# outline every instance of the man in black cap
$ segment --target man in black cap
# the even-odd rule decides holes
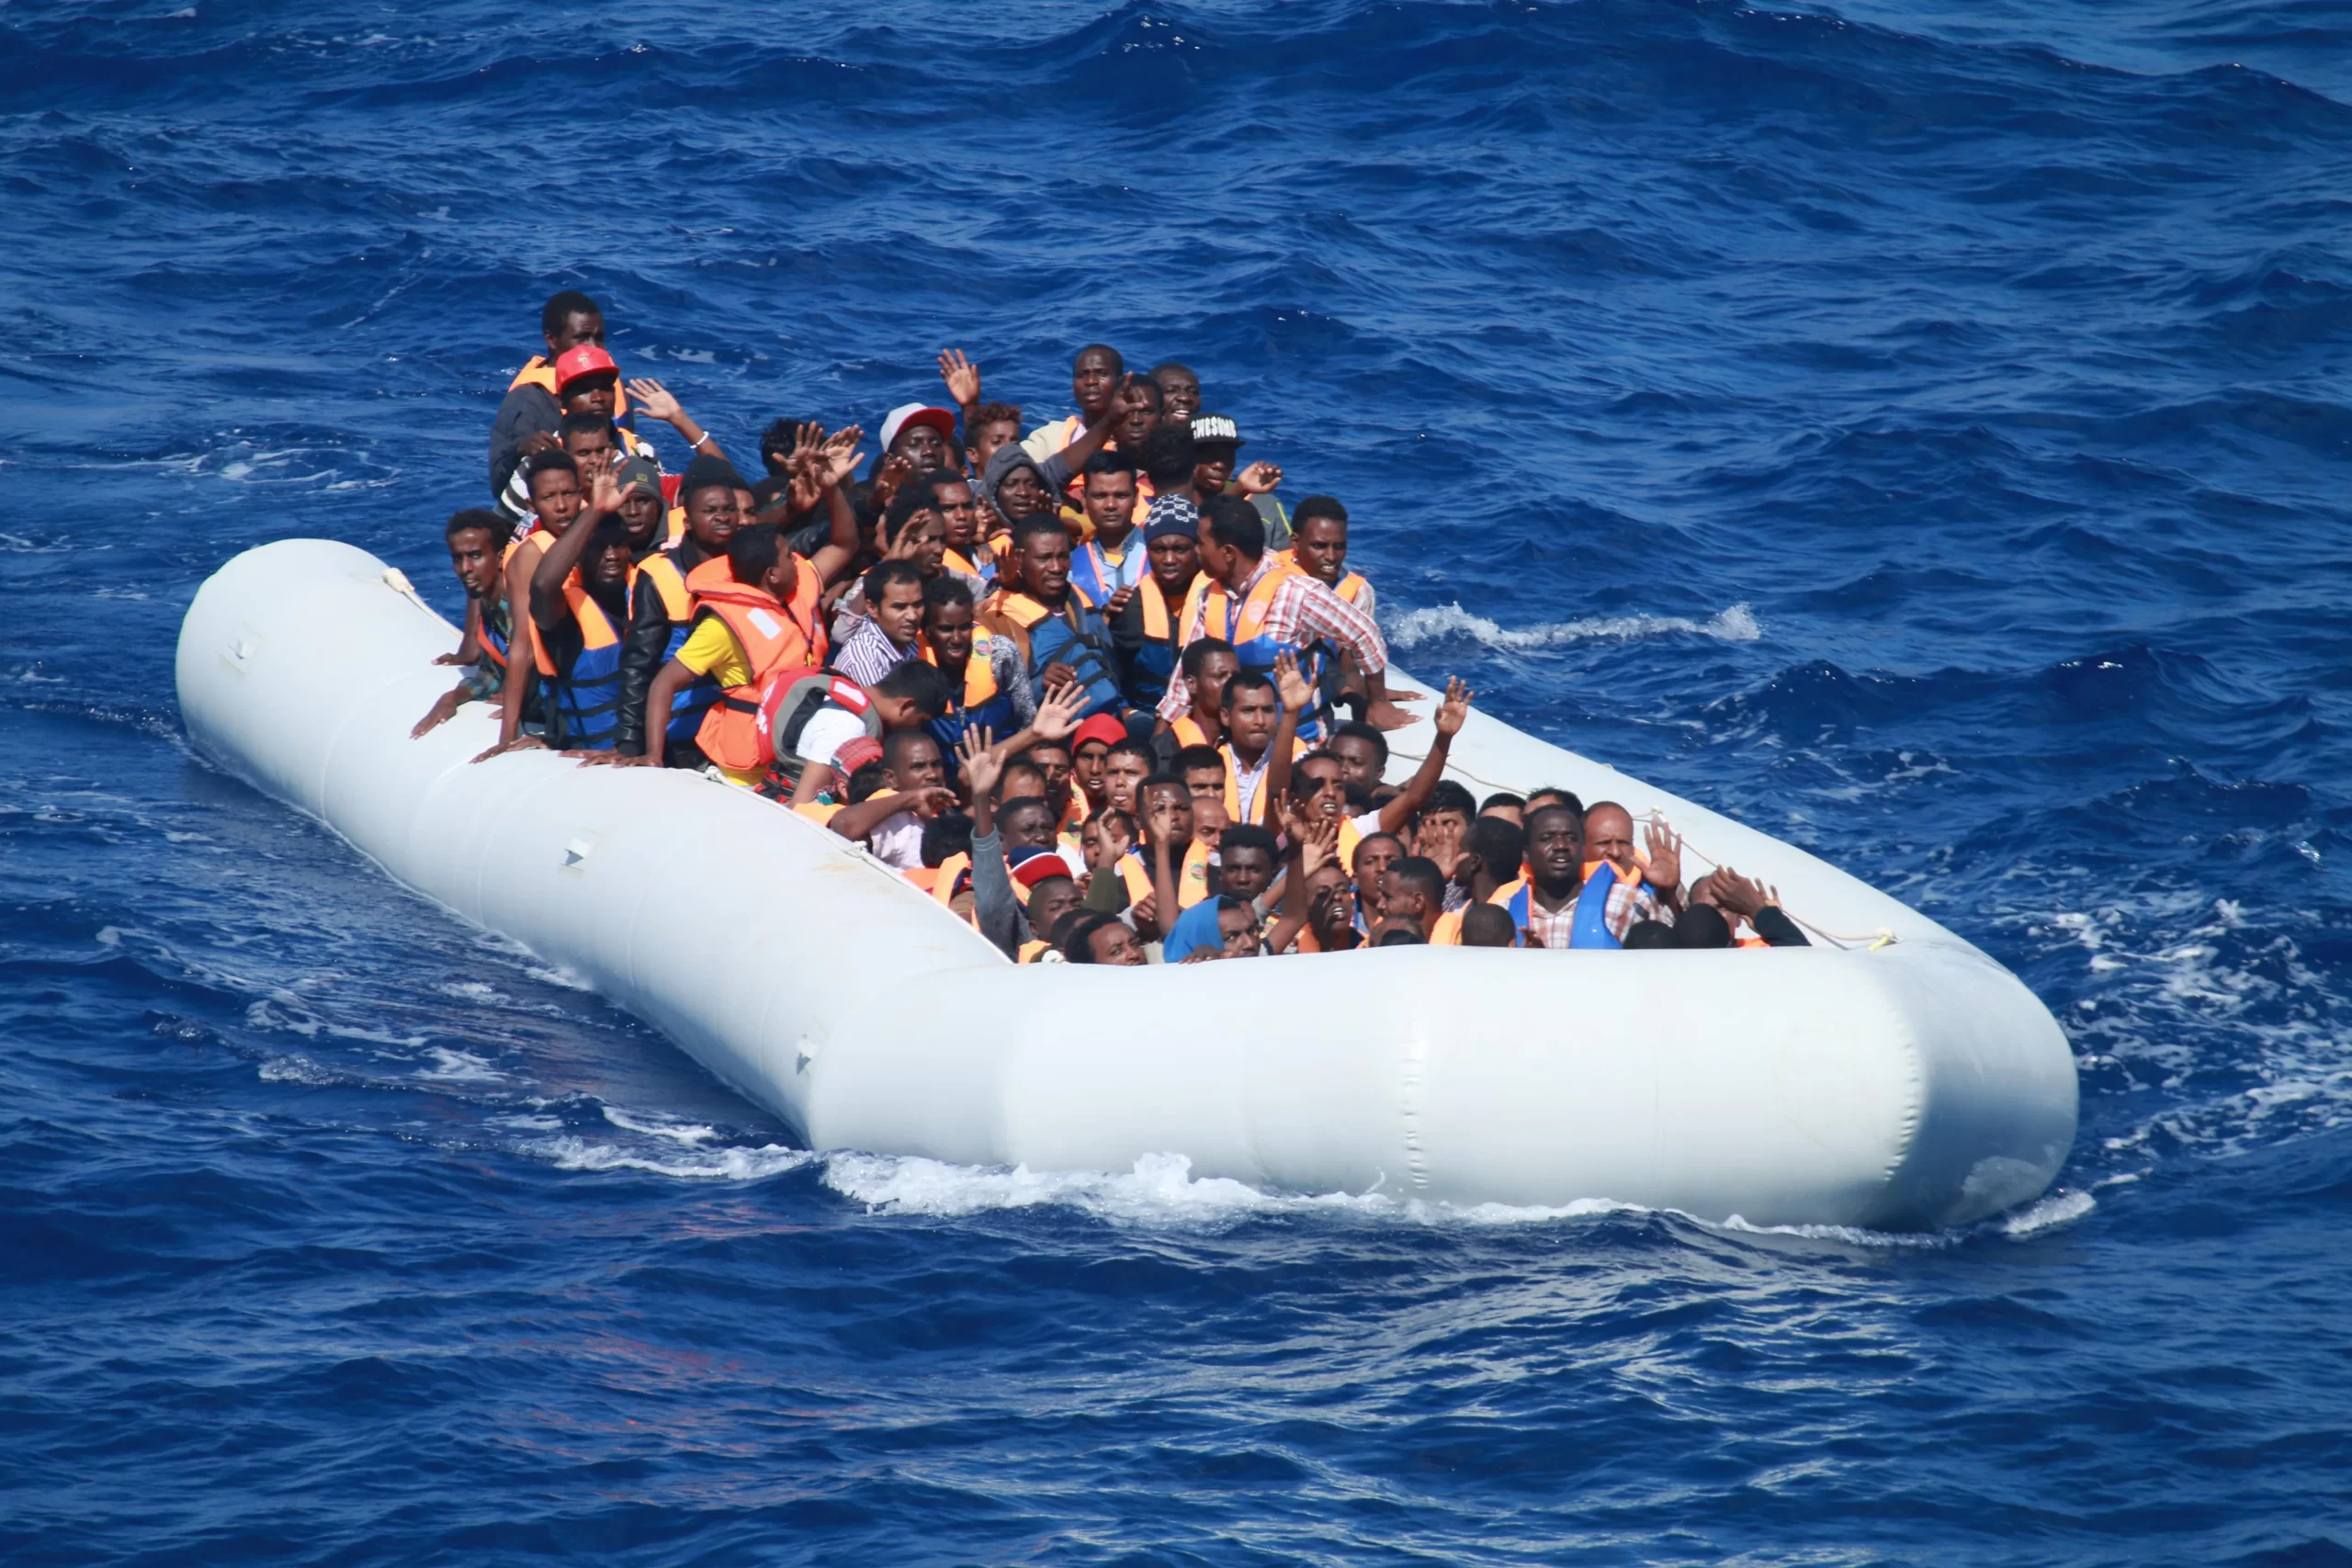
[[[1146,574],[1107,620],[1123,695],[1129,706],[1149,713],[1158,706],[1177,663],[1176,636],[1187,593],[1199,570],[1197,508],[1187,494],[1155,497],[1141,534],[1148,564]]]
[[[1272,548],[1287,547],[1290,535],[1289,518],[1272,493],[1283,480],[1283,470],[1272,463],[1257,461],[1236,472],[1238,447],[1248,444],[1238,434],[1235,421],[1222,414],[1204,414],[1194,417],[1190,429],[1196,456],[1193,487],[1203,505],[1218,493],[1235,495],[1250,501],[1266,523]]]

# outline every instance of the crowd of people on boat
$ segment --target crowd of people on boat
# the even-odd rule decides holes
[[[594,764],[691,768],[773,798],[857,845],[965,919],[1013,960],[1125,964],[1430,944],[1544,949],[1804,945],[1773,891],[1721,865],[1686,885],[1672,828],[1557,788],[1476,796],[1445,772],[1475,694],[1451,680],[1432,716],[1432,739],[1407,778],[1390,782],[1387,732],[1414,722],[1391,690],[1374,586],[1350,562],[1350,512],[1328,494],[1282,503],[1280,467],[1239,457],[1247,441],[1232,416],[1207,411],[1196,372],[1172,361],[1138,373],[1102,343],[1076,353],[1069,414],[1027,428],[1021,407],[985,399],[980,367],[953,348],[937,359],[945,400],[905,402],[882,417],[870,462],[862,426],[780,418],[761,434],[752,479],[658,379],[622,378],[594,300],[567,290],[545,304],[544,347],[514,378],[491,430],[488,506],[457,512],[445,534],[468,606],[458,679],[415,727],[421,736],[475,701],[496,708],[500,752],[545,746]],[[646,431],[667,424],[687,454],[674,473]]]

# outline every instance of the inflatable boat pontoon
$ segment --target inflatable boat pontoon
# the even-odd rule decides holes
[[[1631,953],[1407,947],[1285,961],[1125,968],[1014,965],[944,908],[836,835],[766,800],[686,772],[582,767],[545,751],[468,761],[494,740],[495,718],[480,704],[418,740],[408,730],[454,677],[433,662],[459,635],[376,558],[342,543],[290,539],[241,554],[201,586],[176,651],[179,697],[190,738],[209,759],[332,828],[405,886],[582,976],[820,1148],[851,1147],[978,1165],[1124,1171],[1153,1153],[1189,1156],[1193,1172],[1300,1193],[1380,1191],[1459,1204],[1613,1200],[1749,1222],[1925,1229],[1963,1224],[2037,1197],[2069,1153],[2078,1109],[2073,1055],[2050,1012],[2004,967],[1915,911],[1793,847],[1475,714],[1453,746],[1453,771],[1478,793],[1555,784],[1667,816],[1688,836],[1690,874],[1721,859],[1772,885],[1820,935],[1812,948]],[[1397,770],[1413,767],[1430,734],[1426,718],[1392,737]]]

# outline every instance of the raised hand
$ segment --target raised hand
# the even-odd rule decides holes
[[[997,787],[997,778],[1004,777],[1004,761],[988,747],[988,726],[975,723],[955,745],[955,761],[965,775],[965,787],[971,792],[971,799],[978,799]]]
[[[923,544],[923,531],[915,525],[914,520],[910,518],[884,553],[882,558],[886,560],[910,559],[920,553]]]
[[[893,455],[885,458],[876,470],[870,491],[870,504],[877,513],[888,509],[898,491],[915,472],[911,460],[902,455]]]
[[[1137,584],[1129,584],[1116,591],[1101,608],[1101,615],[1105,621],[1116,620],[1137,592]]]
[[[957,809],[961,802],[954,791],[943,785],[925,787],[911,793],[911,799],[902,795],[908,807],[921,819],[926,820]]]
[[[1309,876],[1337,858],[1340,818],[1325,817],[1318,811],[1311,815],[1297,836],[1300,846],[1300,875]]]
[[[684,412],[675,398],[659,381],[649,378],[639,378],[627,381],[626,389],[628,398],[645,416],[668,423],[675,422]]]
[[[1155,793],[1147,815],[1147,830],[1153,845],[1170,841],[1176,829],[1176,806],[1169,799],[1166,791]]]
[[[826,435],[820,424],[811,421],[797,427],[794,447],[786,459],[786,471],[789,477],[787,502],[790,512],[796,514],[812,512],[821,501],[828,482],[825,475],[826,458],[822,445]]]
[[[1048,740],[1066,740],[1078,728],[1080,714],[1088,702],[1084,688],[1067,676],[1064,682],[1049,693],[1040,704],[1033,719],[1031,728],[1038,739]]]
[[[1113,873],[1123,852],[1109,833],[1099,830],[1090,835],[1084,849],[1084,861],[1091,873]]]
[[[938,357],[938,370],[952,399],[961,407],[968,408],[980,401],[981,381],[979,369],[968,360],[961,350],[950,348],[942,352]]]
[[[1283,470],[1272,463],[1261,460],[1250,464],[1233,477],[1233,485],[1245,497],[1269,492],[1278,487],[1283,479]]]
[[[1449,739],[1458,733],[1466,720],[1475,694],[1459,678],[1449,678],[1445,696],[1433,720],[1437,732]]]
[[[1312,703],[1315,691],[1299,670],[1295,654],[1285,651],[1277,655],[1272,671],[1280,699],[1285,708],[1297,713],[1304,713]]]
[[[1750,919],[1767,905],[1778,903],[1777,891],[1768,891],[1760,882],[1743,876],[1726,865],[1718,867],[1706,880],[1713,884],[1713,902],[1726,914]]]
[[[1649,863],[1645,877],[1653,886],[1669,891],[1679,886],[1681,873],[1680,858],[1681,838],[1661,819],[1649,826],[1645,836],[1645,846],[1648,853]]]
[[[855,468],[858,450],[863,439],[863,427],[853,424],[834,433],[821,446],[823,489],[838,487]]]
[[[608,464],[594,479],[588,513],[592,514],[615,514],[620,511],[621,494],[612,466]],[[580,520],[584,524],[589,519],[584,516]]]
[[[1463,829],[1454,818],[1447,817],[1428,818],[1415,834],[1413,849],[1416,854],[1430,860],[1450,880],[1453,877],[1463,855],[1462,842]]]

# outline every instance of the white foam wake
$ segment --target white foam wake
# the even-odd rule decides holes
[[[621,1146],[569,1135],[526,1143],[524,1152],[544,1158],[560,1169],[581,1171],[636,1171],[695,1181],[759,1181],[797,1168],[820,1156],[809,1151],[772,1145],[759,1147],[729,1146],[707,1149],[690,1147],[673,1152],[654,1148]]]
[[[1732,643],[1754,642],[1762,636],[1762,626],[1747,604],[1736,604],[1703,621],[1644,614],[1580,619],[1509,629],[1491,619],[1465,611],[1456,604],[1412,610],[1394,618],[1386,629],[1390,642],[1405,649],[1447,637],[1464,637],[1501,651],[1527,651],[1593,640],[1631,641],[1669,635],[1695,635]]]
[[[1754,1225],[1736,1216],[1719,1222],[1618,1201],[1585,1199],[1560,1205],[1453,1204],[1393,1196],[1381,1190],[1306,1195],[1269,1192],[1231,1178],[1193,1178],[1188,1156],[1165,1153],[1138,1158],[1129,1171],[1034,1171],[1025,1167],[971,1167],[919,1156],[705,1145],[716,1133],[706,1125],[605,1109],[605,1119],[616,1128],[652,1135],[660,1144],[619,1146],[573,1134],[527,1140],[522,1150],[566,1170],[642,1172],[696,1181],[759,1181],[814,1165],[821,1183],[875,1213],[955,1219],[989,1213],[1061,1206],[1114,1224],[1171,1230],[1212,1228],[1264,1215],[1339,1215],[1419,1225],[1516,1226],[1614,1214],[1668,1213],[1714,1231],[1781,1235],[1872,1247],[1946,1247],[1986,1233],[2018,1238],[2078,1220],[2097,1206],[2088,1194],[2060,1190],[2022,1209],[1965,1231],[1882,1233],[1838,1225]]]
[[[1146,1156],[1125,1173],[1095,1171],[1035,1172],[1025,1168],[978,1168],[918,1157],[838,1153],[828,1157],[822,1178],[826,1185],[877,1212],[945,1217],[1047,1205],[1067,1206],[1110,1222],[1158,1227],[1215,1224],[1264,1214],[1340,1213],[1422,1224],[1519,1224],[1621,1212],[1640,1212],[1636,1205],[1589,1199],[1559,1206],[1454,1205],[1393,1197],[1382,1191],[1303,1195],[1271,1193],[1229,1178],[1193,1178],[1189,1157],[1172,1153]]]

